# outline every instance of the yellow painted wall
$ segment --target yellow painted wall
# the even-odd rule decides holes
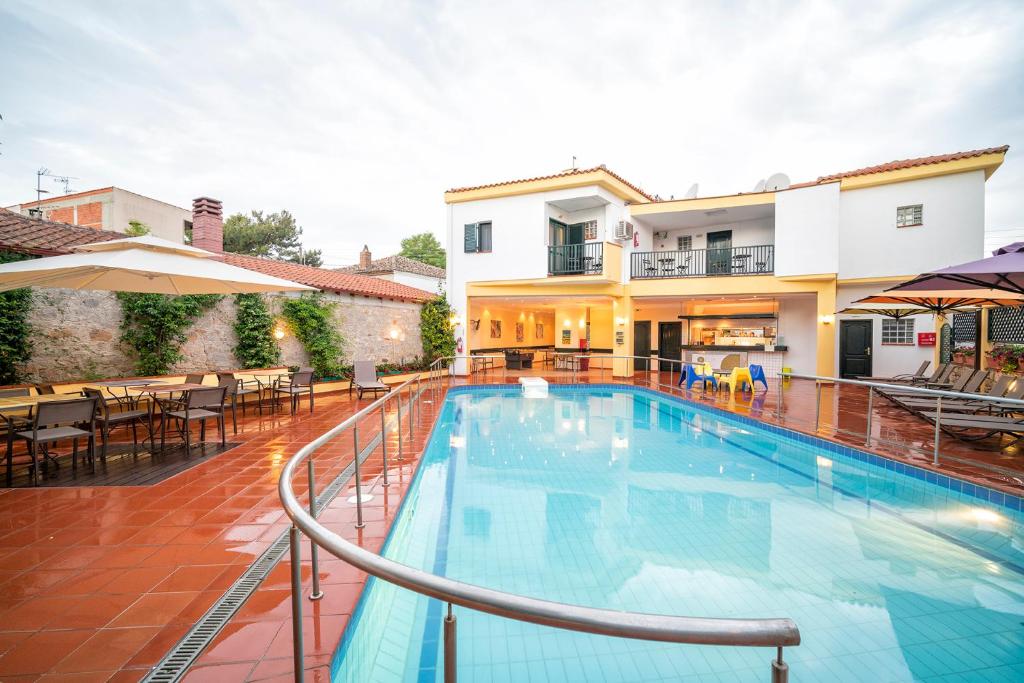
[[[554,345],[555,335],[555,316],[551,311],[532,310],[528,308],[486,303],[471,302],[470,313],[467,323],[470,349],[505,348],[512,348]],[[501,321],[501,338],[491,338],[491,321]],[[516,341],[516,323],[524,323],[524,341]],[[536,337],[536,323],[544,324],[543,337]],[[473,330],[472,320],[480,320],[479,329]]]

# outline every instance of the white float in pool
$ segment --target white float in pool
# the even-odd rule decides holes
[[[542,378],[536,377],[520,377],[519,382],[523,387],[523,393],[525,397],[535,397],[542,398],[548,396],[548,382]]]

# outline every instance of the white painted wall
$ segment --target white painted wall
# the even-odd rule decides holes
[[[839,277],[846,279],[878,276],[912,275],[983,257],[984,231],[984,171],[969,172],[841,192],[840,210],[839,251]],[[923,204],[923,226],[895,228],[897,206]]]
[[[777,192],[775,210],[775,275],[780,276],[790,276],[839,272],[839,234],[840,198],[839,182],[822,185]]]
[[[732,247],[768,245],[774,242],[774,218],[766,217],[746,221],[722,223],[718,225],[665,230],[657,231],[663,233],[667,232],[667,237],[652,239],[654,250],[661,251],[677,251],[677,236],[688,235],[692,236],[692,249],[707,249],[706,233],[728,230],[732,230]]]
[[[433,293],[437,293],[443,290],[444,279],[436,278],[419,274],[399,271],[397,272],[380,274],[372,276],[391,281],[409,286]]]
[[[793,372],[800,374],[816,374],[817,360],[817,337],[816,333],[817,319],[817,303],[815,295],[779,299],[778,343],[788,347],[783,360],[783,365],[792,368]]]
[[[930,315],[913,316],[915,345],[911,346],[881,345],[882,316],[868,315],[843,315],[837,315],[835,342],[836,366],[837,375],[839,371],[840,319],[872,319],[873,340],[872,347],[872,375],[885,377],[912,372],[925,360],[931,360],[934,356],[934,347],[922,347],[916,345],[917,333],[935,331],[934,316]],[[859,304],[852,303],[860,298],[878,293],[881,287],[877,285],[840,285],[837,290],[837,310]]]
[[[104,218],[105,228],[122,232],[127,229],[130,220],[137,220],[149,226],[152,235],[177,242],[182,242],[184,238],[184,221],[192,221],[192,211],[115,187],[113,191],[113,200],[110,206],[104,208],[111,210],[109,215],[105,212]]]

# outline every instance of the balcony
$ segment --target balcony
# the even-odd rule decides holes
[[[548,247],[548,274],[557,276],[566,275],[601,275],[603,271],[604,251],[602,241],[580,244],[573,244]]]
[[[685,251],[657,251],[635,252],[631,253],[630,273],[631,279],[648,279],[770,274],[774,272],[774,245],[759,245],[714,249],[693,250]]]

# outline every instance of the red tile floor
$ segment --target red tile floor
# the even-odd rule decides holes
[[[0,681],[60,679],[89,681],[138,680],[149,670],[259,554],[287,527],[275,488],[283,463],[303,445],[371,401],[332,395],[319,398],[315,414],[249,416],[239,423],[238,447],[156,485],[141,487],[95,487],[0,490]],[[286,556],[188,673],[188,681],[292,680],[289,565]],[[342,491],[321,515],[325,524],[364,546],[378,551],[410,481],[431,426],[435,404],[426,402],[405,459],[397,463],[395,433],[389,433],[391,487],[382,488],[379,451],[371,455],[362,473],[364,485],[375,497],[366,507],[366,528],[355,530],[351,491]],[[327,681],[329,660],[362,588],[364,576],[338,559],[321,557],[320,576],[325,596],[320,602],[303,601],[306,679]],[[1022,494],[1024,469],[1016,449],[999,450],[994,444],[968,445],[943,436],[941,470]],[[901,410],[876,399],[873,414],[873,451],[922,465],[930,464],[932,427]],[[820,435],[862,446],[867,398],[863,391],[846,387],[824,389]],[[772,391],[741,395],[690,393],[689,398],[777,423],[774,385]],[[785,391],[782,425],[813,432],[815,385],[795,380]],[[351,460],[352,442],[349,436],[327,445],[316,457],[318,488],[333,480]],[[516,382],[516,374],[498,371],[455,382]],[[363,442],[379,432],[380,418],[374,415],[360,428]],[[307,594],[311,578],[308,543],[303,543],[303,577]],[[611,381],[609,375],[594,371],[580,381]],[[569,374],[537,371],[553,381],[568,381]],[[636,383],[647,383],[647,374],[635,377]]]

